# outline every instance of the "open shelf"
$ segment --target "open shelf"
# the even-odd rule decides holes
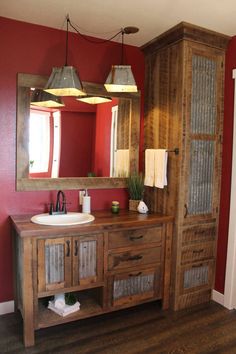
[[[104,312],[102,305],[99,298],[100,294],[99,293],[104,289],[99,288],[97,289],[91,289],[83,291],[77,292],[76,293],[78,300],[80,303],[80,310],[67,316],[63,317],[55,313],[44,305],[44,301],[40,299],[38,302],[38,310],[37,325],[36,329],[44,328],[56,325],[78,320],[80,319],[98,315]]]

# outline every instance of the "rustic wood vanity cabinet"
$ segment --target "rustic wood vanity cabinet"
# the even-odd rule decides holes
[[[33,224],[28,216],[12,216],[15,272],[15,308],[20,310],[23,318],[24,328],[24,342],[26,346],[34,345],[34,334],[35,330],[92,316],[139,304],[147,301],[162,300],[162,306],[165,310],[169,305],[170,272],[173,217],[154,214],[146,215],[122,210],[118,216],[105,211],[94,213],[95,219],[92,223],[74,226],[64,227],[45,226]],[[65,317],[61,317],[47,308],[48,301],[53,295],[64,292],[75,292],[82,307],[79,311]]]
[[[183,22],[143,46],[145,57],[146,79],[145,86],[145,148],[179,149],[179,155],[169,153],[168,160],[168,185],[164,190],[148,188],[147,199],[152,211],[175,215],[174,250],[173,254],[172,303],[175,310],[180,309],[209,301],[214,281],[214,266],[219,213],[223,112],[225,51],[229,40],[228,36]]]

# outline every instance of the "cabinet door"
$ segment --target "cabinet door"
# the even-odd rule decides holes
[[[73,238],[73,285],[85,285],[99,282],[103,281],[103,234],[98,234],[96,235],[86,236],[82,236]]]
[[[72,286],[71,285],[71,238],[67,237],[60,238],[42,240],[38,240],[38,291],[41,292],[68,287]]]
[[[136,304],[140,302],[148,299],[157,298],[161,298],[161,268],[162,267],[158,266],[152,269],[139,270],[116,274],[112,276],[109,276],[108,282],[109,294],[109,300],[110,306],[125,306],[131,304]]]
[[[185,161],[185,180],[183,184],[185,191],[185,204],[184,217],[186,222],[199,219],[203,217],[216,217],[219,195],[221,167],[221,142],[223,102],[223,86],[224,60],[223,53],[213,48],[201,47],[201,49],[196,45],[188,46],[187,53],[187,72],[186,97],[187,101],[186,110],[186,138]]]

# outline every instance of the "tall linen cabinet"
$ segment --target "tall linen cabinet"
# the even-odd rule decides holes
[[[214,276],[219,207],[222,147],[223,105],[224,81],[224,66],[225,50],[230,37],[183,22],[153,40],[142,47],[145,57],[146,70],[145,95],[144,136],[144,149],[149,148],[179,149],[179,154],[168,152],[168,185],[163,189],[147,187],[146,196],[147,203],[153,211],[171,214],[175,216],[172,273],[172,306],[176,310],[209,301],[214,283]]]

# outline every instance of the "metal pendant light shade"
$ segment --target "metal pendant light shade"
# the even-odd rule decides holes
[[[130,65],[124,65],[124,35],[126,34],[130,34],[138,32],[140,30],[136,27],[131,26],[127,27],[123,28],[125,29],[121,29],[122,38],[121,53],[121,65],[113,65],[110,72],[104,85],[107,91],[110,92],[137,92],[137,86]]]
[[[108,92],[137,92],[137,86],[130,65],[113,65],[110,72],[104,85],[105,87]]]
[[[52,72],[47,83],[45,88],[44,89],[45,91],[58,96],[72,96],[85,95],[82,84],[78,76],[77,75],[76,70],[74,67],[70,66],[64,66],[60,68],[53,68]]]
[[[35,89],[32,94],[30,104],[36,106],[40,107],[55,108],[61,107],[65,106],[63,102],[61,101],[60,97],[58,97],[42,90],[40,89]]]
[[[112,100],[112,98],[104,96],[99,96],[85,95],[87,96],[78,97],[77,100],[90,104],[98,104],[102,103],[111,102]]]

